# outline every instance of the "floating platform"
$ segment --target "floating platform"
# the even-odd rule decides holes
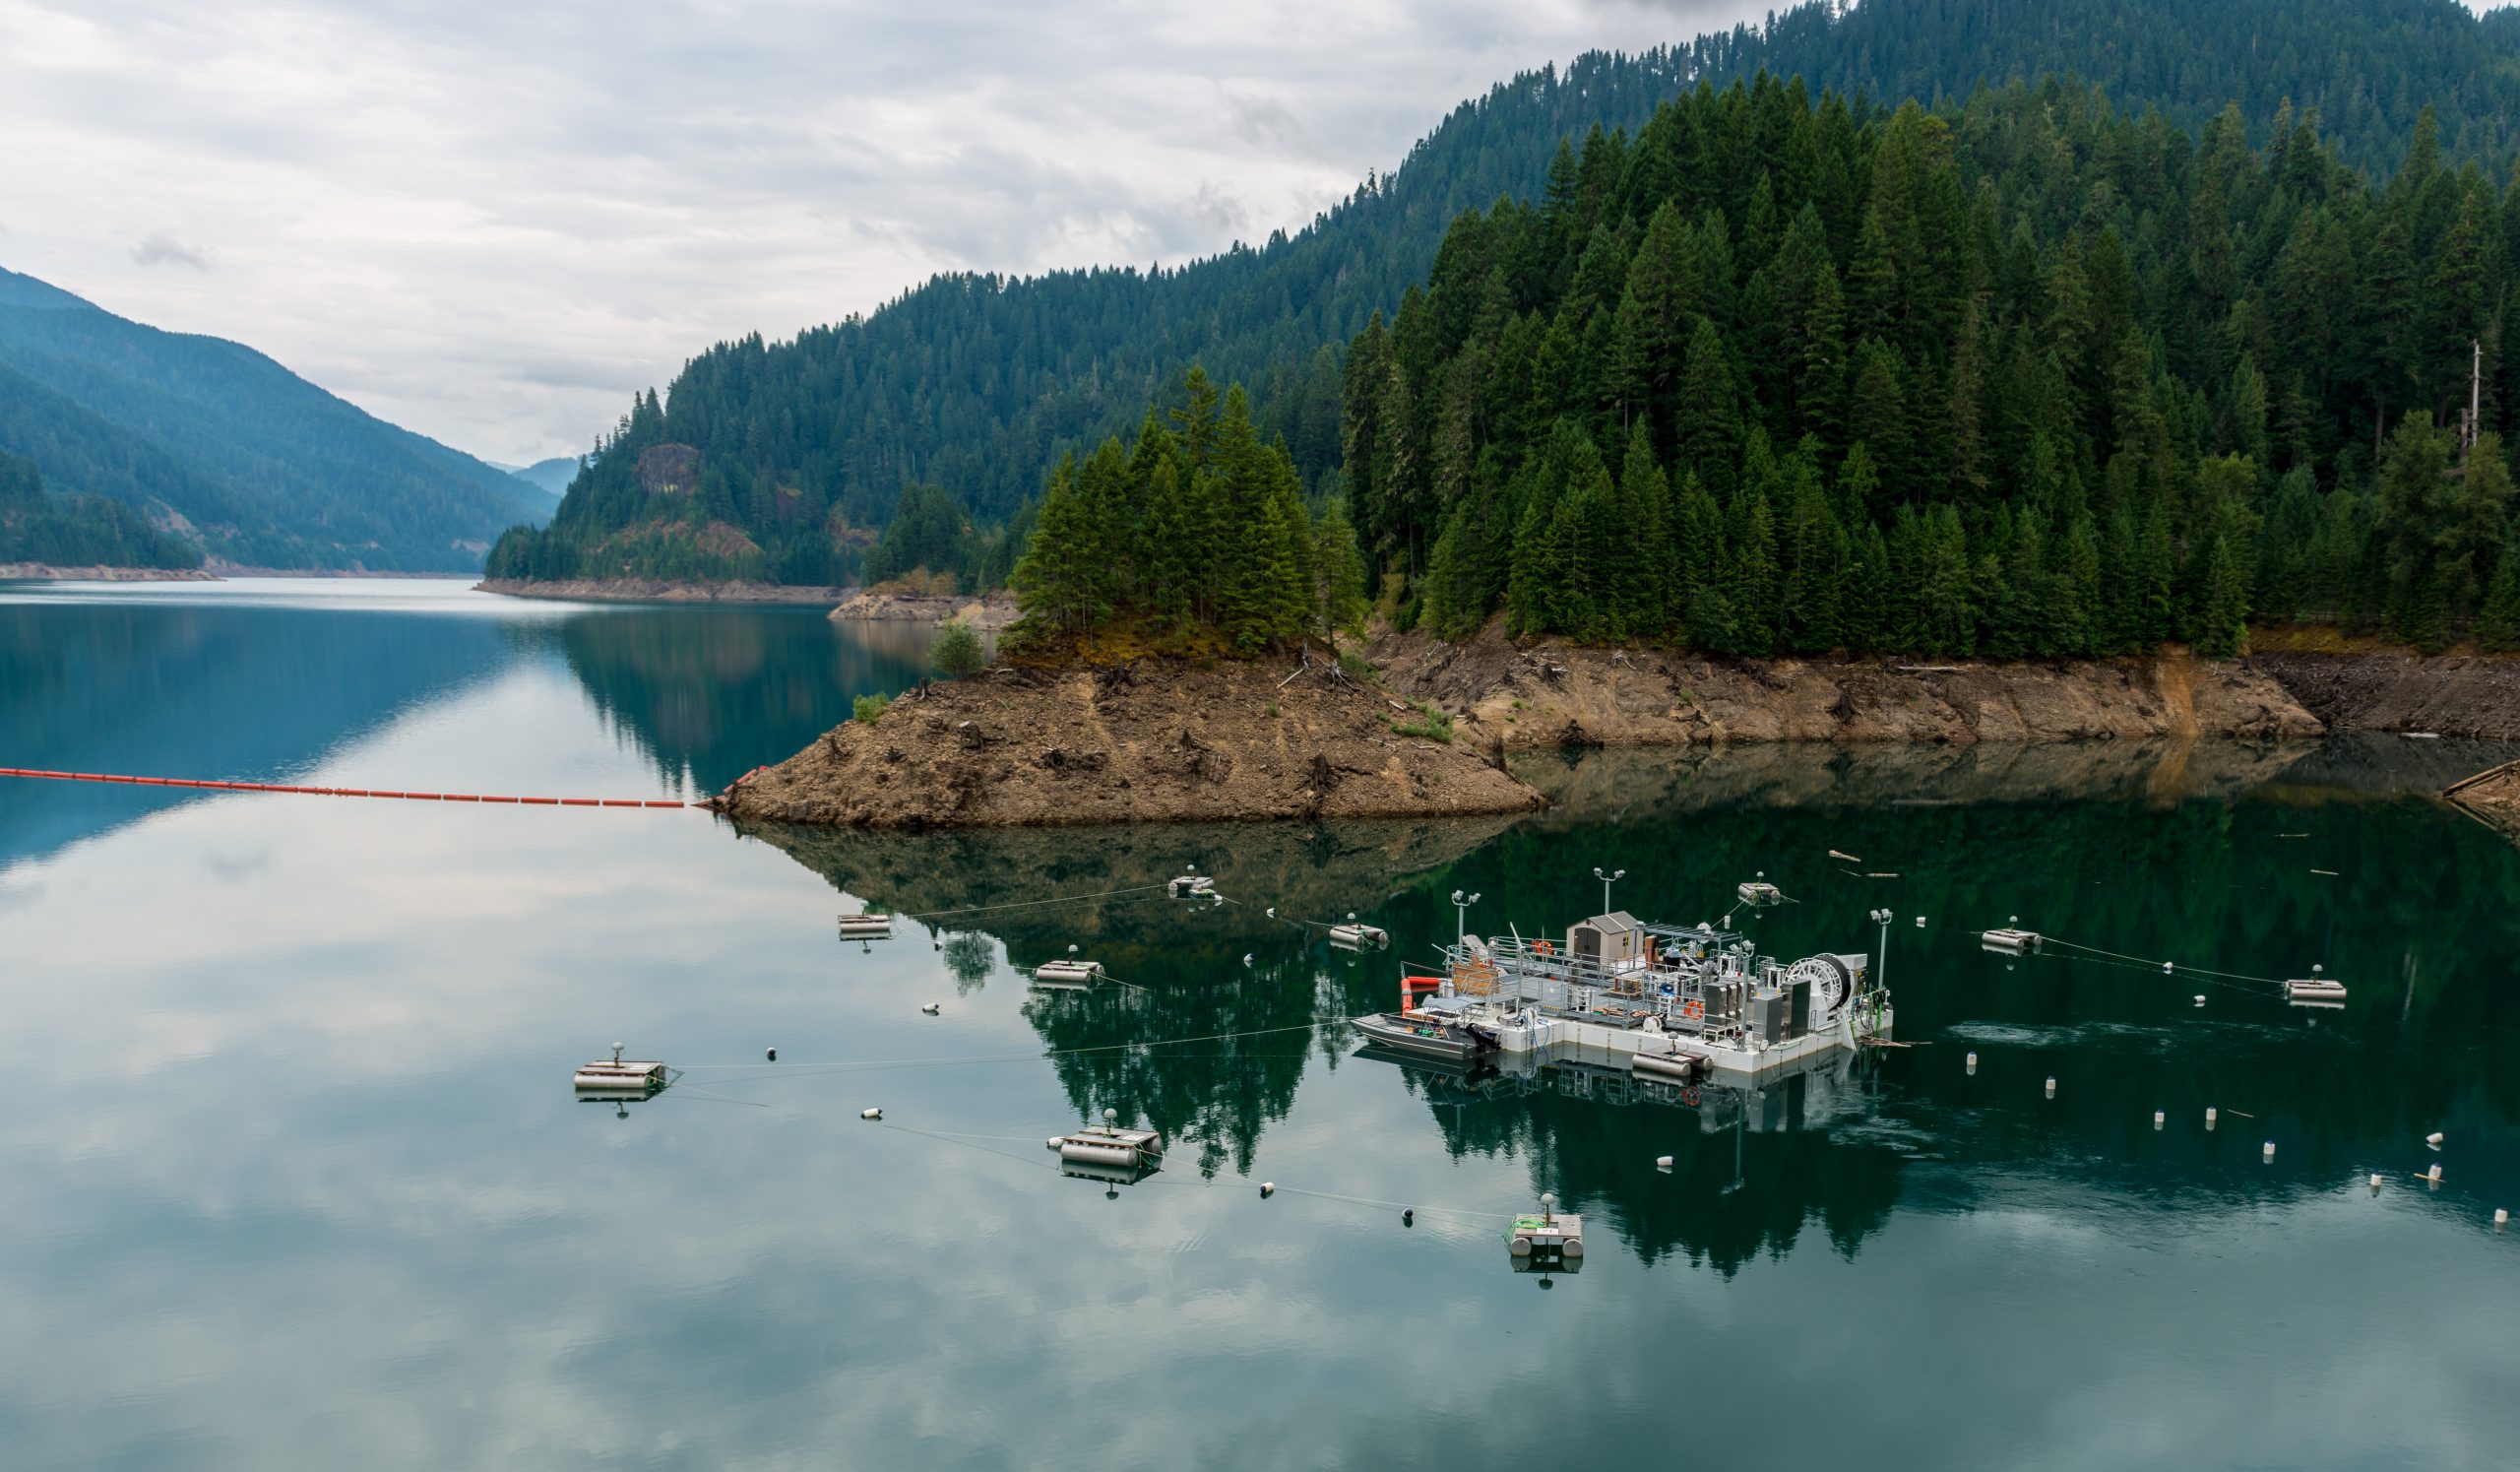
[[[1580,1269],[1584,1255],[1583,1225],[1579,1216],[1553,1212],[1553,1198],[1544,1198],[1540,1213],[1516,1217],[1508,1234],[1509,1252],[1517,1271],[1550,1268],[1571,1272]]]
[[[1035,968],[1033,978],[1036,984],[1048,987],[1077,988],[1089,987],[1106,975],[1101,963],[1092,961],[1064,960],[1044,963]]]
[[[1144,1173],[1160,1167],[1165,1151],[1165,1141],[1159,1131],[1122,1128],[1107,1124],[1086,1127],[1068,1135],[1053,1137],[1046,1144],[1060,1156],[1063,1166],[1096,1168],[1102,1171]]]
[[[1736,892],[1739,903],[1754,908],[1770,907],[1783,903],[1785,897],[1780,889],[1774,884],[1762,881],[1744,881],[1737,886]]]
[[[2300,1005],[2342,1007],[2348,994],[2347,988],[2341,983],[2323,978],[2287,980],[2284,986],[2288,1001]]]
[[[1991,952],[2019,955],[2039,952],[2044,938],[2037,932],[2016,928],[1992,928],[1981,933],[1982,949]]]
[[[573,1087],[582,1100],[628,1100],[649,1098],[668,1085],[672,1075],[666,1064],[659,1060],[627,1060],[622,1057],[623,1046],[615,1045],[611,1058],[597,1060],[580,1065],[574,1074]]]
[[[1171,898],[1213,898],[1216,894],[1213,878],[1204,875],[1184,874],[1168,881],[1168,891]]]
[[[1345,924],[1328,927],[1329,941],[1335,946],[1351,950],[1381,949],[1389,944],[1389,933],[1382,928],[1358,924]]]
[[[840,915],[839,920],[839,932],[843,938],[890,938],[893,917],[887,914],[857,913]]]

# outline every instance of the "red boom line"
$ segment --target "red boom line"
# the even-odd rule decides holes
[[[0,777],[88,782],[125,785],[360,798],[530,805],[621,808],[682,808],[695,805],[676,800],[530,798],[347,789],[255,783],[54,771],[0,767]]]

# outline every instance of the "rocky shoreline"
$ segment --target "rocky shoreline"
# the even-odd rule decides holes
[[[968,597],[924,595],[861,589],[849,595],[829,615],[833,620],[909,621],[938,624],[951,620],[961,620],[984,635],[1000,632],[1020,615],[1013,597],[1003,593]]]
[[[784,605],[838,604],[856,590],[844,587],[811,587],[740,582],[701,583],[639,579],[581,579],[546,581],[485,578],[474,585],[478,591],[515,597],[577,602],[687,603]]]
[[[2217,760],[2200,742],[2274,754],[2337,731],[2439,733],[2520,740],[2520,661],[2490,656],[2284,652],[2220,664],[2173,651],[2142,660],[1927,663],[1879,659],[1737,660],[1641,648],[1606,649],[1486,637],[1459,644],[1386,632],[1368,647],[1371,673],[1292,657],[1205,666],[1155,660],[1117,671],[1002,671],[907,696],[875,724],[849,723],[788,761],[755,772],[721,799],[722,809],[746,819],[885,829],[1507,813],[1551,800],[1505,771],[1507,754],[1573,747],[1693,748],[1805,741],[1864,749],[2011,750],[2000,766],[2013,785],[2050,781],[2041,749],[2101,754],[2067,763],[2078,772],[2103,759],[2121,785],[2164,793],[2193,785]],[[932,618],[948,601],[885,595],[887,614],[843,610],[843,616]],[[2520,776],[2478,798],[2520,811]],[[2232,771],[2273,771],[2251,756]]]
[[[2176,655],[2122,661],[1924,663],[1879,659],[1731,660],[1639,648],[1600,649],[1549,640],[1520,645],[1489,637],[1453,645],[1414,634],[1383,636],[1368,650],[1394,695],[1443,708],[1480,746],[1519,750],[1575,745],[1617,746],[1779,741],[1953,743],[2202,737],[2277,740],[2318,736],[2327,726],[2270,675],[2243,664],[2216,664]]]
[[[1443,816],[1523,812],[1545,805],[1542,795],[1465,745],[1402,730],[1424,717],[1327,665],[1297,669],[1274,661],[1199,667],[1165,662],[1102,672],[1001,671],[904,694],[875,722],[848,722],[790,759],[742,778],[713,804],[740,819],[885,829]]]
[[[66,567],[37,563],[0,563],[0,580],[122,582],[202,582],[220,581],[220,575],[204,569],[161,569],[107,566]]]

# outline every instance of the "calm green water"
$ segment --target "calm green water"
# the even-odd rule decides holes
[[[703,813],[488,809],[0,782],[0,1444],[11,1467],[1464,1467],[1629,1463],[1896,1467],[2502,1467],[2520,1455],[2520,1242],[2489,1219],[2520,1200],[2520,849],[2419,795],[2504,753],[2442,742],[2360,740],[2298,748],[1616,754],[1531,766],[1563,805],[1526,821],[950,836],[738,831]],[[566,796],[689,796],[789,753],[874,690],[915,677],[916,634],[839,630],[811,611],[593,608],[504,603],[436,584],[0,589],[0,764]],[[1481,893],[1474,926],[1553,930],[1601,904],[1593,867],[1624,868],[1617,906],[1693,923],[1759,869],[1798,900],[1756,922],[1780,952],[1869,945],[1868,908],[1895,908],[1886,965],[1908,1047],[1747,1096],[1626,1102],[1579,1068],[1478,1081],[1378,1062],[1323,1020],[1390,1003],[1400,963],[1453,932],[1455,888]],[[1966,932],[2015,917],[2052,936],[2256,977],[2325,968],[2354,991],[2341,1012],[2140,966],[1985,955]],[[1040,1139],[1108,1106],[1172,1134],[1170,1165],[1131,1187],[1061,1177]],[[1580,1275],[1515,1275],[1498,1234],[1545,1188],[1591,1224]],[[625,1109],[575,1102],[566,1075],[614,1041],[691,1070],[674,1091]],[[1033,992],[1018,972],[1077,945],[1128,984],[1082,994]],[[1189,861],[1219,877],[1222,907],[1136,896],[998,909],[1156,882]],[[863,903],[949,915],[867,948],[835,938],[833,912]],[[1355,913],[1393,930],[1393,955],[1333,953],[1304,926]]]

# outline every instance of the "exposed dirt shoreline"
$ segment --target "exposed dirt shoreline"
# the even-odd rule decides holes
[[[580,579],[549,581],[483,579],[474,585],[480,591],[515,597],[579,602],[777,604],[782,605],[837,605],[856,590],[844,587],[811,587],[740,582],[703,583],[638,579]]]
[[[2253,656],[2248,663],[2280,681],[2300,703],[2332,729],[2423,733],[2488,739],[2520,739],[2520,659],[2502,655],[2457,654],[2426,657],[2401,651],[2380,650],[2353,653],[2272,652]]]
[[[972,597],[923,595],[870,590],[853,592],[829,613],[834,620],[910,621],[939,624],[954,618],[968,623],[976,631],[987,634],[1001,631],[1019,616],[1014,598],[1002,593]]]
[[[162,569],[103,566],[67,567],[36,563],[0,563],[0,580],[134,582],[190,582],[220,581],[219,575],[204,569]]]
[[[1383,636],[1368,651],[1395,696],[1441,707],[1482,750],[1777,741],[1954,743],[2115,739],[2164,736],[2287,739],[2320,735],[2325,726],[2270,676],[2243,664],[2214,664],[2177,655],[2108,662],[1930,663],[1880,659],[1727,660],[1639,648],[1598,650],[1546,639],[1520,646],[1491,636],[1457,645],[1414,634]]]
[[[1376,687],[1317,666],[1290,680],[1284,662],[1196,666],[1153,663],[1115,672],[998,672],[904,695],[876,723],[850,722],[786,762],[748,774],[718,800],[721,809],[742,819],[890,829],[944,827],[1443,816],[1527,811],[1545,804],[1541,794],[1463,745],[1394,732],[1404,714]]]

